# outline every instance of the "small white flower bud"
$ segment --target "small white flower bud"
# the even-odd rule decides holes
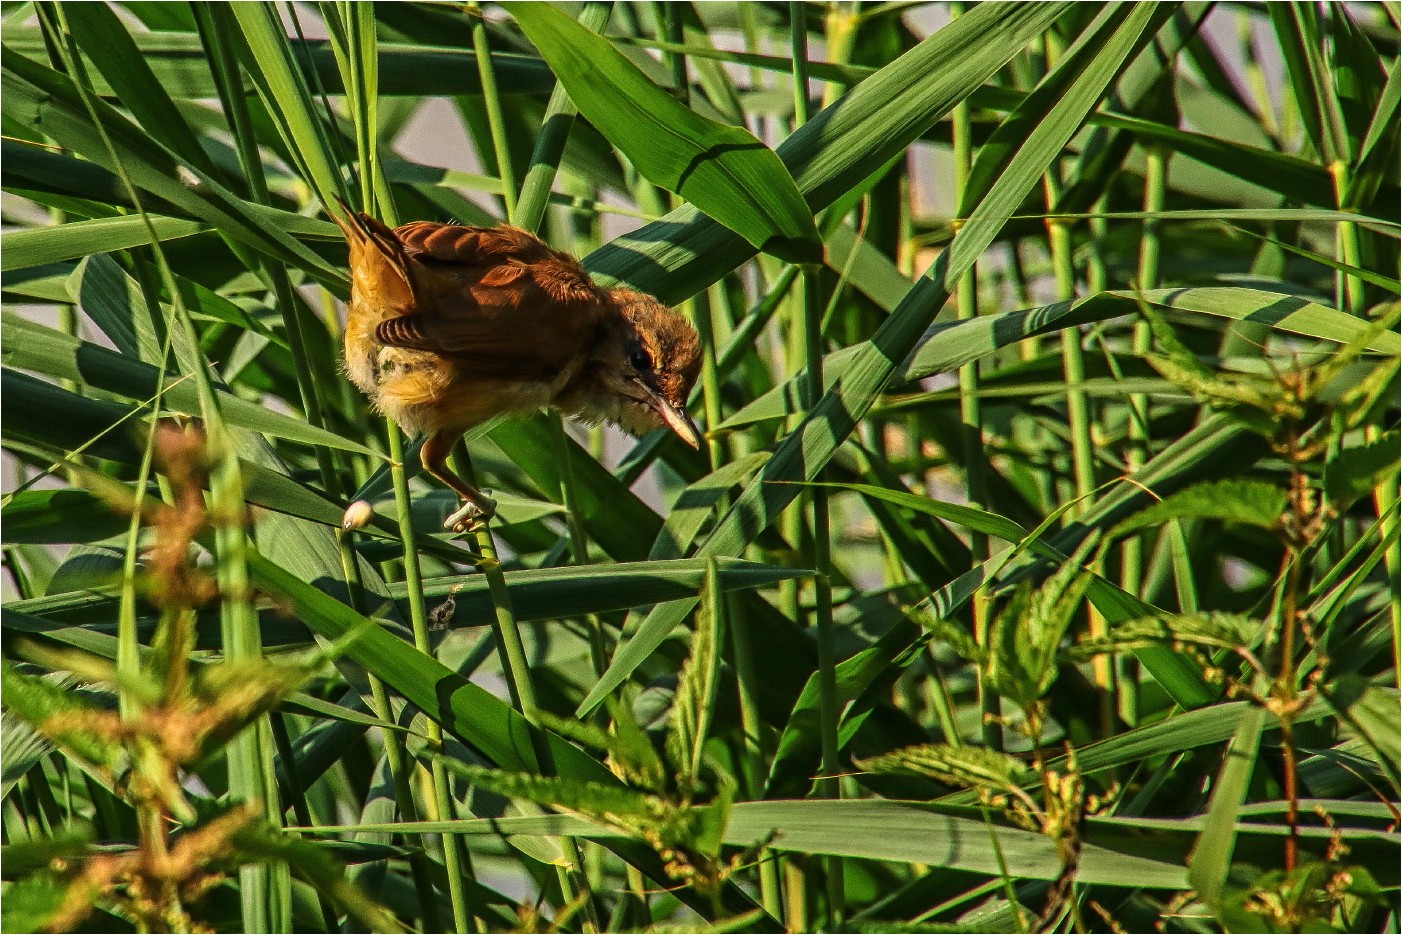
[[[368,501],[358,500],[351,503],[344,512],[342,526],[344,530],[353,530],[362,528],[368,524],[373,515],[373,507]]]

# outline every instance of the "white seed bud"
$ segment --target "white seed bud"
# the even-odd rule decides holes
[[[344,530],[354,530],[362,528],[368,524],[373,515],[373,507],[368,501],[358,500],[351,503],[344,512],[342,526]]]

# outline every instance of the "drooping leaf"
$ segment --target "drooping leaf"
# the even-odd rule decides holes
[[[760,249],[793,263],[821,262],[822,246],[811,211],[779,156],[743,128],[717,123],[696,113],[653,84],[608,42],[547,4],[512,4],[505,5],[562,82],[579,111],[630,159],[640,173],[654,183],[676,193]]]
[[[1242,479],[1231,479],[1193,485],[1169,496],[1126,519],[1111,530],[1111,537],[1119,537],[1177,519],[1193,518],[1245,524],[1269,530],[1278,529],[1287,505],[1288,493],[1270,482]]]

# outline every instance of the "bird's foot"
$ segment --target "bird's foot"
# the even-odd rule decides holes
[[[480,503],[468,500],[456,511],[448,516],[443,523],[443,527],[457,533],[467,533],[482,528],[496,514],[496,502],[484,493]]]

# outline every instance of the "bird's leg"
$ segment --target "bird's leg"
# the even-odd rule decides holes
[[[421,460],[426,471],[457,493],[464,501],[463,505],[443,522],[444,527],[455,532],[468,532],[483,525],[496,514],[496,502],[454,474],[447,466],[447,459],[450,449],[461,433],[435,433],[427,438],[421,450]]]

